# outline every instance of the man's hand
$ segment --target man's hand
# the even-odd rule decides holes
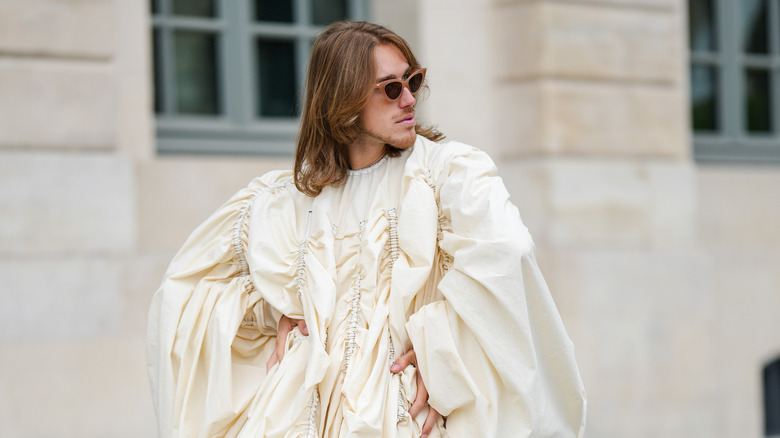
[[[418,369],[417,388],[417,392],[415,400],[409,410],[409,413],[413,419],[418,415],[427,404],[428,397],[428,393]],[[416,355],[413,348],[406,353],[398,358],[391,366],[390,370],[394,373],[399,373],[409,365],[413,365],[417,367]],[[429,406],[429,411],[422,428],[422,438],[426,438],[431,431],[434,425],[441,416],[434,408]]]
[[[267,362],[267,372],[269,372],[271,368],[282,360],[285,352],[285,346],[288,333],[294,329],[297,325],[303,335],[308,336],[308,329],[304,319],[293,319],[283,315],[278,324],[278,330],[275,348]]]

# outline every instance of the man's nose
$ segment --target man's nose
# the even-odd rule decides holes
[[[408,87],[403,87],[402,93],[399,99],[400,101],[400,105],[403,109],[416,103],[416,99],[409,89]]]

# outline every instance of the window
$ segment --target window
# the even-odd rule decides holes
[[[780,0],[689,0],[689,23],[691,106],[691,119],[694,136],[694,155],[698,161],[763,162],[780,162]]]
[[[367,15],[366,0],[151,0],[154,77],[154,108],[156,115],[158,151],[162,153],[199,153],[250,154],[255,153],[288,154],[293,151],[300,110],[300,102],[310,48],[316,35],[329,23],[344,18],[364,19]]]

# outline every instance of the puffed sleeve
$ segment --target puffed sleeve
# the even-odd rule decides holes
[[[466,145],[452,143],[438,147],[432,155],[430,169],[441,211],[441,231],[440,250],[452,256],[453,264],[437,286],[445,299],[427,304],[410,317],[406,327],[416,353],[420,370],[428,388],[430,405],[447,417],[447,430],[450,437],[575,437],[583,434],[585,415],[585,397],[571,342],[535,260],[533,242],[496,171],[495,165],[485,153]]]
[[[154,296],[149,310],[147,340],[147,362],[157,416],[159,437],[193,437],[223,435],[237,423],[257,394],[266,376],[265,363],[274,345],[277,322],[282,313],[269,303],[280,298],[268,295],[253,284],[245,256],[247,224],[251,210],[260,204],[273,202],[277,189],[288,176],[281,173],[273,173],[257,179],[222,206],[192,233],[172,261],[159,288]]]

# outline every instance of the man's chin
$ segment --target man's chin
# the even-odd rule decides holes
[[[412,131],[410,135],[395,139],[392,143],[387,143],[392,146],[399,149],[407,149],[413,146],[416,141],[416,132]]]

